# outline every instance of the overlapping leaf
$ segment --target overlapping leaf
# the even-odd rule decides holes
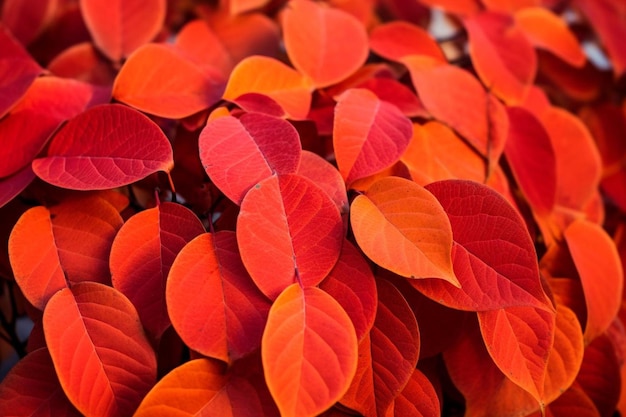
[[[311,180],[324,190],[336,204],[342,214],[348,213],[349,209],[348,200],[345,184],[338,170],[331,164],[318,155],[312,152],[304,150],[301,155],[301,159],[297,174],[301,175]]]
[[[206,21],[202,19],[196,19],[186,24],[178,33],[175,41],[176,49],[200,66],[210,71],[216,69],[226,78],[235,64],[226,47],[221,41],[219,37]]]
[[[29,2],[25,2],[18,0],[5,0],[2,5],[2,22],[23,45],[27,45],[37,38],[54,17],[55,13],[57,12],[58,2],[49,0],[38,0]]]
[[[357,340],[354,328],[350,319],[341,306],[330,295],[315,287],[302,287],[298,284],[292,284],[277,298],[272,306],[262,340],[262,356],[265,375],[268,387],[283,417],[310,415],[316,415],[329,408],[345,394],[356,372],[358,352]]]
[[[354,235],[359,246],[367,256],[379,265],[402,276],[413,278],[438,278],[454,285],[459,285],[452,269],[451,251],[452,243],[452,231],[447,217],[441,206],[430,192],[411,181],[395,177],[388,177],[378,181],[363,194],[358,196],[351,204],[351,222]]]
[[[369,41],[371,49],[378,55],[390,60],[401,62],[403,58],[413,55],[427,55],[445,63],[445,57],[440,47],[434,40],[429,33],[420,27],[404,21],[395,21],[378,26],[371,31]]]
[[[47,182],[61,187],[80,190],[108,189],[130,184],[158,171],[170,171],[173,164],[172,148],[170,142],[157,125],[145,116],[135,110],[119,104],[108,104],[94,107],[72,119],[55,135],[49,147],[46,157],[35,159],[32,166],[36,175]]]
[[[405,416],[428,417],[437,417],[441,415],[441,409],[440,402],[434,387],[426,375],[423,374],[419,369],[415,369],[408,382],[398,397],[396,397],[392,406],[387,411],[387,416],[393,416],[400,417]]]
[[[390,166],[398,160],[408,145],[412,133],[410,121],[395,106],[380,100],[370,91],[363,89],[351,89],[342,94],[336,105],[333,130],[333,143],[338,166],[345,181],[348,185],[355,180],[374,174]]]
[[[0,207],[4,206],[28,186],[36,177],[31,168],[28,166],[8,177],[2,178],[0,180]]]
[[[334,266],[339,257],[343,240],[343,226],[338,208],[326,193],[309,180],[299,175],[291,174],[268,177],[250,190],[242,202],[240,213],[237,220],[237,239],[243,263],[258,287],[273,300],[286,288],[295,282],[307,287],[319,284]]]
[[[217,118],[209,121],[202,131],[199,139],[200,157],[207,173],[216,186],[235,203],[240,204],[250,188],[272,175],[281,174],[292,174],[296,172],[300,163],[301,146],[298,133],[292,125],[281,119],[259,113],[248,113],[238,119],[231,116]]]
[[[202,234],[185,246],[175,260],[168,278],[166,295],[168,312],[175,329],[189,347],[200,353],[229,363],[250,353],[259,347],[270,303],[256,287],[246,271],[241,261],[234,232],[223,231],[212,234]]]
[[[309,77],[317,88],[325,87],[339,82],[345,79],[357,70],[366,61],[368,54],[368,38],[364,27],[358,20],[346,12],[308,0],[291,0],[282,15],[282,25],[284,42],[286,50],[291,62],[298,71]],[[345,39],[350,39],[350,42],[344,42]]]
[[[129,55],[137,48],[153,39],[159,32],[165,20],[167,1],[163,0],[80,0],[80,7],[85,23],[89,30],[96,46],[113,61],[119,61]]]
[[[157,207],[142,211],[129,219],[120,229],[113,242],[109,261],[113,286],[129,298],[137,310],[144,326],[154,338],[158,339],[170,324],[165,301],[165,289],[167,277],[175,257],[186,244],[198,235],[204,232],[204,228],[195,214],[185,207],[174,203],[164,202]]]
[[[80,412],[86,415],[120,417],[131,416],[145,395],[156,382],[156,361],[154,352],[145,336],[137,313],[130,301],[115,289],[98,283],[82,282],[58,291],[49,301],[44,312],[43,321],[46,340],[60,383],[68,397]]]

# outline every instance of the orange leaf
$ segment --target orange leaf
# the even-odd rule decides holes
[[[269,0],[228,0],[228,4],[229,12],[235,15],[247,12],[264,7],[266,5],[271,1]]]
[[[433,7],[437,7],[442,9],[450,13],[461,15],[469,15],[477,13],[480,10],[481,6],[477,0],[419,0],[420,3]]]
[[[290,174],[269,177],[252,188],[241,203],[241,210],[237,220],[237,239],[243,263],[258,287],[270,298],[274,299],[286,288],[293,283],[297,282],[307,287],[319,284],[334,266],[338,259],[343,241],[343,226],[339,211],[328,195],[311,181],[299,175]]]
[[[333,145],[339,170],[347,185],[356,180],[376,173],[394,164],[400,157],[407,147],[411,137],[411,123],[395,106],[379,99],[370,91],[363,89],[350,89],[341,95],[336,105],[333,130]]]
[[[622,292],[624,284],[623,270],[618,251],[614,243],[607,233],[598,225],[585,220],[577,220],[568,226],[564,233],[565,240],[579,275],[583,288],[587,310],[587,319],[584,334],[586,343],[588,344],[607,329],[619,311],[622,301]]]
[[[297,171],[300,161],[301,146],[298,131],[289,123],[281,119],[260,113],[246,113],[238,119],[232,116],[220,117],[209,121],[201,132],[199,140],[200,158],[207,173],[215,185],[230,199],[237,204],[241,203],[249,189],[264,179],[277,174],[291,174]]]
[[[419,370],[419,369],[415,369],[408,382],[398,397],[395,398],[393,405],[388,411],[386,415],[401,417],[407,416],[426,417],[437,417],[441,415],[441,409],[440,402],[434,387],[427,377]],[[388,413],[393,409],[393,413]]]
[[[528,38],[532,44],[536,47],[544,49],[554,54],[572,66],[579,67],[583,66],[586,60],[584,52],[576,37],[569,29],[566,22],[560,17],[549,10],[541,7],[531,7],[519,10],[514,15],[516,25]]]
[[[489,10],[498,11],[511,14],[516,11],[521,10],[535,6],[539,6],[541,4],[541,0],[481,0],[482,2]]]
[[[514,20],[508,15],[492,12],[484,12],[464,19],[464,25],[468,32],[469,38],[470,55],[475,69],[483,82],[489,90],[509,104],[514,104],[523,101],[529,88],[533,83],[537,69],[537,59],[534,49],[524,34],[515,24]]]
[[[402,276],[413,278],[438,278],[454,285],[460,285],[452,269],[451,251],[452,243],[452,234],[449,221],[438,201],[424,188],[408,180],[395,177],[387,177],[376,182],[362,195],[357,196],[351,204],[351,222],[356,241],[365,254],[377,264]]]
[[[166,0],[80,0],[80,7],[85,23],[91,34],[97,47],[113,61],[119,61],[128,56],[139,47],[153,39],[160,32],[166,16]]]
[[[335,84],[345,79],[360,68],[366,61],[368,54],[368,39],[364,26],[353,16],[341,10],[308,0],[291,0],[283,12],[282,19],[283,37],[286,50],[290,60],[297,70],[311,79],[316,88],[320,88]],[[347,38],[351,42],[344,42]]]
[[[275,301],[270,310],[268,321],[263,336],[261,350],[266,381],[269,389],[283,417],[314,416],[329,408],[343,396],[355,374],[357,363],[357,340],[354,328],[350,319],[343,309],[330,295],[315,287],[302,288],[296,283],[285,289]]]
[[[214,234],[205,233],[194,239],[182,249],[173,264],[168,279],[166,292],[167,306],[172,323],[177,332],[190,348],[204,355],[216,358],[228,363],[243,357],[259,347],[263,330],[269,309],[270,303],[256,287],[246,271],[241,261],[234,232],[222,231]]]
[[[47,67],[50,72],[56,76],[64,78],[69,78],[101,86],[107,86],[107,88],[112,85],[116,74],[110,62],[98,52],[92,43],[88,42],[83,42],[72,46],[57,54]]]
[[[446,62],[446,59],[439,45],[432,37],[429,33],[420,27],[404,21],[395,21],[389,23],[383,24],[376,27],[370,32],[370,48],[378,55],[389,60],[401,62],[403,58],[412,55],[428,55],[442,62]]]
[[[145,395],[156,382],[156,363],[155,354],[145,336],[136,311],[128,299],[115,289],[98,283],[82,282],[61,290],[54,294],[46,306],[43,317],[43,322],[46,341],[62,387],[76,408],[86,415],[95,416],[131,416]]]
[[[69,401],[60,384],[47,348],[41,348],[30,353],[18,362],[5,377],[0,385],[0,408],[6,416],[35,416],[78,417],[83,416]]]
[[[188,58],[171,45],[163,44],[145,44],[128,57],[117,76],[113,86],[113,95],[115,99],[147,113],[167,118],[177,119],[189,116],[207,108],[218,102],[222,95],[224,83],[223,75],[216,69],[210,69],[200,66]]]
[[[227,78],[235,64],[224,44],[214,31],[204,19],[197,19],[191,21],[181,28],[177,35],[175,42],[176,49],[181,52],[189,59],[193,61],[199,66],[210,72],[211,70],[215,69],[219,70],[223,77]]]
[[[165,301],[165,287],[168,274],[175,257],[186,244],[205,230],[202,224],[193,212],[178,204],[164,202],[154,208],[145,210],[134,215],[121,227],[112,244],[109,261],[113,286],[129,298],[137,310],[144,327],[157,341],[170,324]]]
[[[288,117],[296,119],[305,119],[309,111],[311,102],[311,86],[307,79],[290,67],[272,57],[252,56],[241,61],[232,71],[222,98],[236,103],[248,94],[255,93],[266,96],[278,104]]]

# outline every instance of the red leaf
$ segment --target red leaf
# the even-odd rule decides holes
[[[281,119],[259,113],[247,113],[238,119],[232,116],[220,117],[209,121],[202,131],[199,139],[200,157],[207,173],[215,185],[229,198],[239,205],[250,188],[268,177],[278,174],[291,174],[297,171],[300,161],[301,145],[298,133],[292,125]]]
[[[25,189],[32,181],[36,177],[29,165],[21,170],[8,177],[0,178],[0,208],[6,204]]]
[[[80,0],[80,7],[85,23],[89,30],[96,46],[113,61],[119,61],[128,56],[139,47],[153,39],[160,31],[164,22],[166,14],[166,0]]]
[[[438,396],[432,384],[429,380],[419,369],[415,369],[407,384],[399,395],[395,400],[392,407],[388,411],[387,415],[401,417],[405,416],[428,417],[437,417],[441,415],[441,408]],[[392,409],[394,413],[388,413]]]
[[[187,58],[192,60],[198,65],[207,70],[218,69],[225,79],[233,68],[235,64],[227,49],[215,32],[204,19],[196,19],[183,26],[178,33],[175,42],[177,50],[183,53]]]
[[[178,204],[164,202],[158,206],[135,214],[122,226],[113,242],[109,261],[113,286],[129,298],[135,307],[146,330],[157,340],[170,324],[165,301],[165,289],[167,277],[175,257],[186,244],[205,230],[202,224],[193,212]]]
[[[62,387],[74,405],[84,414],[94,416],[131,416],[145,395],[156,381],[156,363],[155,354],[145,336],[136,311],[128,299],[115,289],[98,283],[84,282],[58,291],[48,302],[43,316],[44,330],[49,350]]]
[[[375,280],[370,268],[367,262],[360,253],[348,240],[344,240],[340,256],[334,268],[319,286],[323,290],[335,298],[347,313],[355,327],[357,338],[360,342],[368,334],[375,320],[378,299]]]
[[[370,48],[378,55],[389,60],[402,62],[403,58],[413,55],[427,55],[441,62],[446,62],[446,59],[439,45],[427,31],[418,26],[402,20],[387,23],[377,26],[370,32]]]
[[[268,177],[250,190],[242,202],[237,222],[237,239],[243,262],[254,281],[264,294],[273,300],[292,283],[297,282],[307,287],[319,284],[334,266],[339,257],[343,240],[343,227],[339,211],[327,194],[309,180],[298,175],[291,174]]]
[[[110,62],[98,52],[92,43],[88,42],[84,42],[72,46],[55,56],[53,60],[49,62],[47,67],[50,72],[58,77],[71,78],[92,84],[105,86],[109,87],[113,84],[116,74]]]
[[[272,306],[263,336],[261,350],[266,381],[269,389],[283,417],[310,415],[317,415],[330,407],[343,396],[355,374],[357,363],[357,339],[351,320],[340,305],[332,297],[316,287],[303,288],[296,284],[292,284],[279,295]]]
[[[18,362],[5,377],[0,385],[0,408],[6,416],[33,416],[78,417],[82,416],[70,402],[62,389],[47,348],[41,348],[30,353]]]
[[[282,15],[282,23],[284,43],[288,55],[295,68],[303,74],[309,77],[317,88],[325,87],[339,82],[347,78],[366,62],[368,54],[368,43],[367,34],[363,25],[355,18],[346,12],[308,0],[291,0]],[[351,42],[344,42],[347,38]]]
[[[15,40],[8,30],[2,25],[0,25],[0,119],[4,116],[26,92],[29,87],[36,78],[43,70],[31,57],[19,42]]]
[[[421,117],[426,118],[430,116],[426,111],[414,92],[406,85],[392,78],[380,77],[373,77],[357,85],[356,88],[364,88],[373,92],[380,100],[388,102],[394,105],[407,117]]]
[[[139,110],[162,117],[176,119],[186,117],[205,109],[218,102],[222,95],[224,82],[223,75],[216,69],[209,69],[201,67],[176,50],[173,46],[164,44],[146,44],[135,51],[125,62],[117,76],[113,88],[113,94],[114,98]]]
[[[172,148],[167,138],[156,124],[140,113],[123,105],[112,104],[97,106],[70,120],[54,137],[48,150],[48,156],[33,160],[33,169],[37,176],[49,183],[66,188],[81,190],[107,189],[130,184],[158,171],[170,171],[173,164]]]
[[[437,7],[454,14],[465,15],[471,15],[476,13],[480,10],[481,6],[477,0],[419,0],[420,3],[433,7]]]
[[[230,363],[250,353],[259,347],[270,304],[256,287],[241,262],[234,232],[221,231],[214,234],[202,234],[185,246],[175,260],[168,278],[166,295],[168,311],[174,327],[188,346],[199,353]]]
[[[342,94],[336,106],[333,130],[333,144],[340,172],[348,185],[355,180],[374,174],[392,165],[398,160],[408,145],[412,134],[411,123],[394,105],[380,100],[370,91],[362,89],[351,89]]]
[[[338,170],[330,163],[318,155],[312,152],[303,150],[300,163],[297,173],[311,180],[327,193],[331,199],[335,202],[342,215],[349,212],[349,207],[347,194],[344,182]]]
[[[58,0],[40,0],[25,2],[18,0],[5,0],[2,5],[2,22],[23,45],[27,45],[37,38],[55,16],[59,4]]]
[[[357,371],[348,391],[339,402],[344,405],[365,415],[383,416],[394,400],[399,395],[410,379],[418,360],[420,347],[420,337],[417,321],[406,301],[395,287],[387,281],[377,279],[378,304],[375,322],[371,331],[359,345],[359,359]]]
[[[506,13],[512,14],[516,11],[525,9],[540,5],[543,2],[540,0],[481,0],[484,5],[490,10],[499,11]]]

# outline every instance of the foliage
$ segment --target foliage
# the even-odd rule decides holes
[[[11,348],[22,357],[0,384],[0,414],[6,416],[413,416],[609,416],[626,410],[621,381],[626,374],[622,260],[626,251],[626,104],[624,97],[626,7],[621,0],[221,0],[2,0],[0,34],[0,272],[4,291],[1,303],[3,358]],[[18,335],[15,322],[26,315],[35,323],[26,344]],[[595,47],[605,61],[586,53]]]

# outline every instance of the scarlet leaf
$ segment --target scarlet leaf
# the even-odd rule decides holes
[[[380,100],[388,102],[394,105],[407,117],[420,117],[429,118],[428,114],[414,92],[406,85],[392,78],[380,77],[373,77],[357,85],[357,88],[364,88],[373,92]]]
[[[370,332],[359,344],[359,358],[357,371],[348,391],[339,402],[344,405],[365,415],[383,416],[410,380],[418,360],[420,347],[420,336],[417,322],[407,302],[396,288],[388,282],[383,280],[377,280],[378,304],[375,322]]]
[[[402,62],[402,59],[411,55],[425,55],[430,56],[442,62],[446,61],[445,57],[440,47],[427,31],[416,25],[403,21],[395,21],[375,27],[370,33],[370,48],[378,55],[387,59]]]
[[[324,190],[335,203],[339,209],[341,214],[348,213],[349,209],[348,199],[344,182],[338,170],[330,163],[318,155],[312,152],[303,150],[300,163],[297,173],[311,180]]]
[[[358,20],[346,12],[336,9],[308,0],[291,0],[282,15],[282,23],[284,43],[288,55],[295,68],[303,74],[309,77],[317,88],[325,87],[339,82],[347,78],[366,62],[368,54],[368,38],[364,27]],[[350,39],[350,42],[344,42],[345,39]]]
[[[351,207],[351,224],[357,242],[366,255],[379,265],[404,277],[417,278],[438,278],[454,285],[459,285],[453,271],[451,258],[452,234],[449,222],[441,206],[430,192],[411,181],[395,177],[389,177],[379,180],[370,187],[365,194],[357,196]]]
[[[27,45],[37,38],[54,17],[59,2],[55,0],[38,0],[25,3],[19,0],[5,0],[2,5],[2,22],[23,45]]]
[[[2,118],[26,92],[30,85],[43,70],[31,57],[23,47],[10,33],[3,25],[0,25],[0,118]]]
[[[47,67],[50,72],[56,76],[66,78],[70,78],[101,86],[107,86],[107,88],[113,84],[116,74],[110,62],[98,52],[94,45],[88,41],[71,46],[60,53],[49,63]]]
[[[64,391],[78,410],[87,415],[100,416],[131,416],[142,399],[156,381],[156,362],[155,355],[143,332],[138,315],[129,300],[115,289],[98,283],[84,282],[58,291],[49,301],[44,312],[43,320],[45,336],[53,363]],[[85,390],[87,384],[91,389]]]
[[[61,387],[47,348],[41,348],[30,353],[16,364],[6,376],[0,385],[0,408],[6,416],[41,416],[76,417],[82,416],[70,402]]]
[[[355,180],[374,174],[390,166],[398,160],[408,145],[412,133],[410,121],[392,104],[379,100],[372,92],[362,89],[350,89],[340,97],[336,106],[333,130],[333,143],[339,170],[348,185]]]
[[[449,307],[463,310],[478,311],[491,310],[515,306],[532,306],[548,310],[552,308],[540,282],[537,258],[533,243],[523,220],[514,208],[498,193],[484,185],[470,181],[456,180],[446,180],[430,184],[426,187],[438,200],[449,219],[455,244],[452,248],[453,268],[461,288],[455,287],[441,280],[421,280],[411,281],[412,285],[430,298]]]
[[[474,14],[480,10],[480,6],[478,0],[419,0],[420,3],[433,7],[437,7],[442,9],[448,12],[461,15],[469,15]]]
[[[499,11],[510,14],[516,11],[537,6],[541,3],[541,0],[482,0],[482,3],[490,10]]]
[[[224,99],[238,103],[248,94],[255,93],[266,96],[277,103],[288,117],[296,119],[304,119],[308,114],[311,102],[311,86],[309,81],[296,71],[274,58],[261,56],[251,56],[243,60],[235,67],[231,73],[223,95]]]
[[[215,185],[229,198],[239,205],[250,188],[272,175],[281,174],[291,174],[297,171],[300,161],[301,148],[299,134],[292,125],[281,119],[259,113],[248,113],[238,119],[232,116],[220,117],[209,121],[202,131],[199,138],[200,157],[207,173]]]
[[[537,69],[537,59],[534,49],[524,34],[515,24],[514,20],[508,15],[492,12],[484,12],[465,19],[464,24],[469,34],[470,54],[474,67],[485,85],[499,97],[508,103],[520,103],[525,97],[530,86],[533,82]]]
[[[355,328],[358,340],[361,341],[369,332],[375,320],[377,303],[377,292],[374,277],[369,266],[358,250],[346,239],[343,244],[341,254],[335,266],[319,287],[337,300],[350,317]]]
[[[250,190],[242,202],[240,213],[237,220],[237,239],[243,262],[254,281],[264,294],[273,299],[292,283],[298,282],[307,287],[319,284],[335,265],[339,256],[343,239],[343,227],[339,211],[328,195],[308,179],[297,175],[292,174],[268,177]]]
[[[175,43],[177,49],[190,59],[200,66],[208,70],[217,69],[226,78],[231,71],[235,64],[232,58],[218,36],[205,20],[201,19],[196,19],[186,24],[178,33]]]
[[[549,10],[541,7],[530,7],[519,10],[515,13],[514,18],[517,26],[529,39],[532,44],[536,47],[544,49],[554,54],[566,62],[573,66],[580,67],[584,65],[586,58],[582,48],[574,34],[570,30],[564,20]]]
[[[611,238],[600,226],[585,220],[576,220],[563,233],[582,284],[587,312],[587,319],[584,333],[587,344],[606,330],[617,315],[622,303],[622,293],[624,284],[623,269],[617,249]]]
[[[315,287],[302,288],[297,284],[293,284],[280,294],[272,306],[262,340],[262,356],[265,375],[268,387],[282,415],[286,417],[309,415],[316,415],[329,408],[345,394],[356,371],[358,350],[355,330],[350,319],[343,309],[330,295]]]
[[[134,215],[122,226],[113,242],[109,261],[113,286],[129,298],[137,310],[144,326],[154,338],[158,339],[170,324],[165,301],[165,289],[167,277],[175,257],[186,244],[205,230],[202,224],[192,211],[178,204],[164,202],[157,207],[143,211]]]
[[[35,159],[32,166],[38,177],[54,185],[67,188],[81,190],[106,189],[130,184],[160,170],[169,172],[173,163],[172,149],[168,139],[155,123],[140,113],[123,105],[113,104],[96,106],[72,119],[56,134],[51,143],[46,157]]]
[[[188,346],[198,352],[230,363],[250,353],[259,347],[270,304],[256,287],[243,266],[238,251],[234,232],[223,231],[213,234],[202,234],[185,246],[175,260],[168,278],[166,296],[169,315],[174,327]]]
[[[28,186],[35,177],[35,175],[29,165],[21,170],[8,177],[0,178],[0,207],[4,206]]]
[[[166,0],[116,0],[112,1],[104,0],[80,0],[80,8],[84,19],[97,47],[113,61],[119,61],[129,55],[140,46],[152,40],[159,32],[165,19],[166,11]]]
[[[222,95],[224,83],[223,75],[217,70],[200,66],[170,45],[162,44],[145,44],[128,57],[117,76],[113,88],[113,94],[114,98],[139,110],[162,117],[175,119],[186,117],[205,109],[218,102]]]
[[[405,416],[428,417],[437,417],[441,415],[441,408],[438,396],[432,384],[429,380],[419,369],[415,369],[408,382],[398,397],[396,397],[392,407],[393,413],[388,415],[400,417]]]

